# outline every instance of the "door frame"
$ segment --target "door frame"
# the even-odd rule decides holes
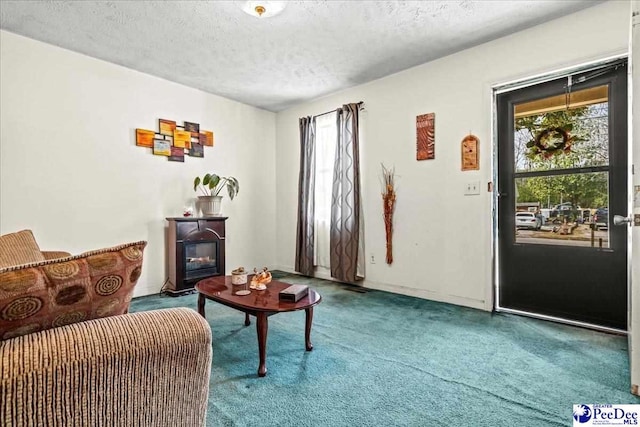
[[[498,179],[499,166],[497,161],[498,157],[498,125],[497,98],[499,94],[516,90],[565,77],[570,75],[603,67],[625,58],[631,63],[628,52],[605,58],[523,78],[495,84],[491,86],[491,104],[492,117],[491,134],[492,146],[491,165],[492,187],[492,230],[491,235],[492,261],[491,307],[492,311],[514,314],[617,334],[627,335],[630,327],[632,284],[632,227],[627,226],[627,330],[623,330],[595,325],[583,322],[559,318],[552,316],[527,312],[499,306],[500,275],[500,259],[498,235],[498,202],[499,198]],[[627,74],[628,84],[628,98],[627,113],[628,117],[627,148],[629,153],[627,161],[628,174],[627,178],[628,182],[627,201],[629,214],[633,214],[633,188],[631,180],[633,179],[632,132],[632,87],[630,71],[630,66]]]

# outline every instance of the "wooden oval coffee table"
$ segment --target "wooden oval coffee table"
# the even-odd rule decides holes
[[[308,295],[296,302],[285,302],[279,300],[279,292],[292,285],[274,280],[267,285],[267,289],[262,291],[254,290],[248,295],[237,295],[238,291],[248,289],[248,285],[232,285],[230,276],[220,276],[202,280],[196,284],[195,289],[199,292],[198,303],[198,312],[205,318],[205,302],[207,298],[245,313],[245,326],[251,325],[249,315],[256,316],[256,326],[258,339],[259,357],[258,375],[263,378],[266,374],[266,347],[268,327],[268,317],[278,313],[305,310],[306,314],[305,333],[305,350],[310,352],[313,348],[310,338],[313,315],[313,307],[321,302],[321,295],[312,289],[308,289]]]

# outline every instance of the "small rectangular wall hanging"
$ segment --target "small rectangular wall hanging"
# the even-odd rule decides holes
[[[202,157],[204,156],[203,145],[197,142],[191,142],[191,147],[189,151],[189,155],[193,157]]]
[[[461,141],[461,171],[475,170],[479,170],[479,139],[475,136],[470,134]]]
[[[189,131],[193,137],[198,137],[198,136],[200,132],[200,126],[198,123],[186,122],[185,120],[184,125],[184,129],[185,131]]]
[[[170,146],[169,142],[164,140],[165,139],[154,139],[153,154],[158,155],[166,156],[170,156],[171,154]]]
[[[435,113],[429,113],[427,114],[416,116],[417,147],[417,160],[426,160],[435,158]]]
[[[171,120],[159,119],[159,133],[163,135],[169,136],[173,136],[173,134],[176,128],[176,122]]]
[[[142,129],[136,129],[136,145],[144,147],[153,148],[154,144],[155,132],[153,131]]]
[[[191,140],[191,133],[187,131],[177,130],[177,128],[174,132],[174,146],[177,147],[188,149],[190,148]]]
[[[184,162],[185,152],[184,154],[184,149],[179,147],[171,147],[171,154],[168,158],[169,161]]]
[[[205,146],[209,146],[213,147],[214,145],[214,135],[212,131],[201,131],[200,138],[200,143],[201,143]]]

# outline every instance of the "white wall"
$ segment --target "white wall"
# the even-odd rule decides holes
[[[75,253],[138,240],[148,240],[143,273],[136,289],[136,296],[158,292],[166,277],[165,254],[165,217],[182,215],[183,206],[196,196],[192,189],[193,177],[210,171],[235,176],[240,181],[240,193],[235,200],[223,200],[223,214],[227,215],[227,271],[240,264],[248,268],[273,265],[275,232],[275,114],[0,30],[0,235],[26,228],[32,229],[42,249],[66,250]],[[156,130],[158,118],[201,123],[201,128],[215,131],[215,147],[205,147],[205,159],[186,157],[184,163],[169,162],[166,158],[152,155],[150,149],[135,146],[135,127]]]
[[[377,262],[367,265],[365,286],[485,309],[491,309],[492,281],[491,195],[486,190],[487,182],[492,181],[492,86],[498,84],[626,52],[628,45],[629,6],[627,2],[608,2],[583,11],[349,90],[289,109],[277,115],[277,208],[278,264],[282,269],[293,270],[295,254],[296,215],[299,149],[298,118],[334,109],[344,103],[365,101],[364,137],[361,143],[366,255],[374,254]],[[394,262],[391,267],[384,264],[385,242],[379,180],[382,163],[396,168],[398,188],[394,228]],[[436,113],[436,160],[416,162],[415,118],[418,114]],[[460,172],[460,142],[470,131],[480,138],[481,167],[479,171]],[[479,180],[483,192],[478,196],[463,196],[464,183]]]

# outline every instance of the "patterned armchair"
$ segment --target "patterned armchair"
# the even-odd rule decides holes
[[[172,309],[126,314],[135,284],[140,276],[145,242],[137,242],[72,256],[64,252],[41,252],[29,230],[0,237],[0,426],[76,425],[81,426],[193,426],[204,425],[206,412],[211,356],[211,331],[205,320],[191,309]]]

